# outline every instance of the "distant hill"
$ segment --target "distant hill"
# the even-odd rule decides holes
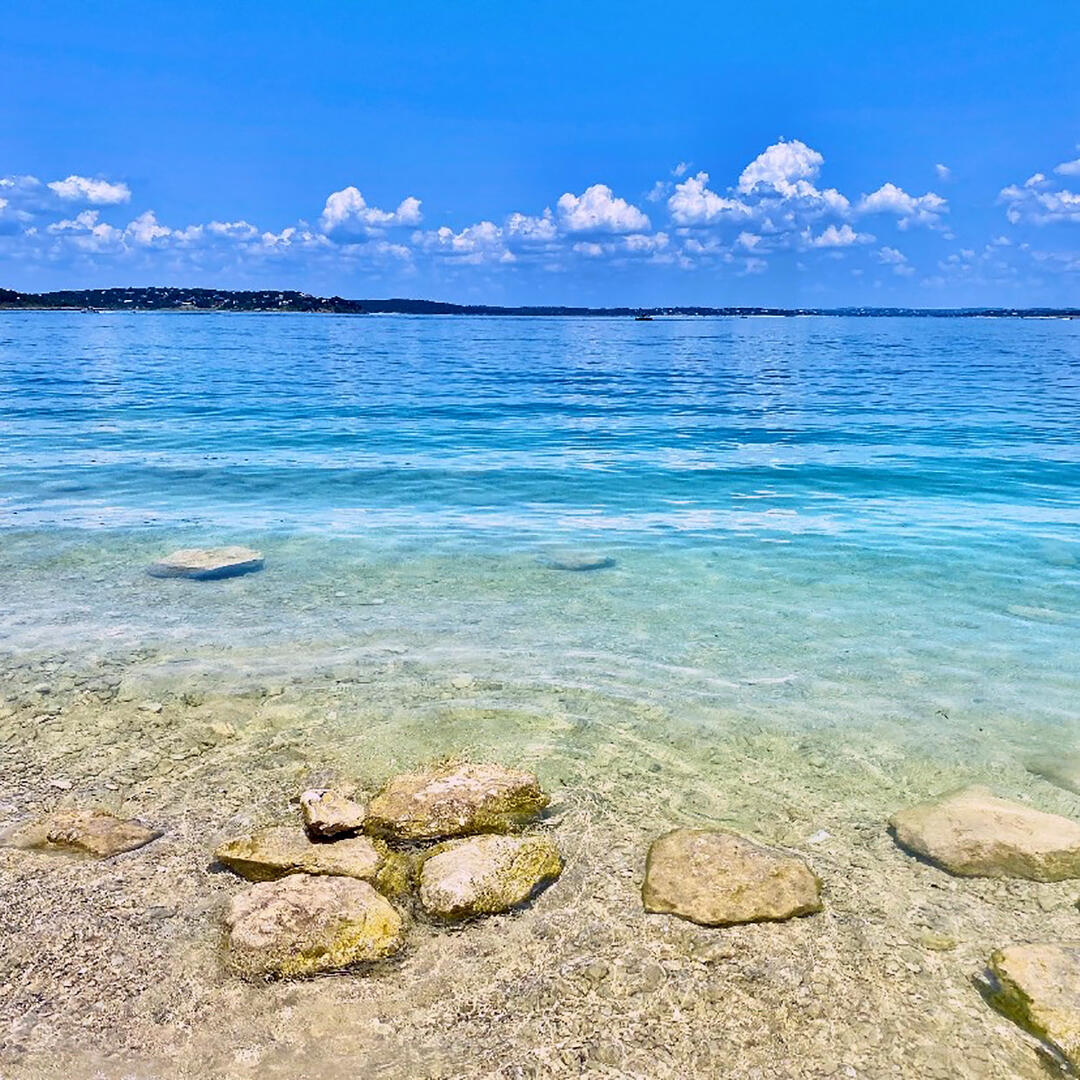
[[[984,317],[1080,317],[1080,308],[1062,309],[1037,308],[1027,309],[997,308],[935,309],[862,307],[836,308],[701,307],[697,306],[641,308],[622,307],[600,308],[553,306],[524,306],[466,305],[415,299],[350,300],[338,296],[320,297],[296,291],[259,290],[255,291],[165,287],[61,290],[43,293],[25,293],[0,288],[0,310],[191,311],[376,314],[628,317],[643,314],[658,316],[788,316],[810,315],[863,316]]]

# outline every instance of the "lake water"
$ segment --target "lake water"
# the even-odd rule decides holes
[[[56,797],[55,778],[174,822],[203,814],[228,790],[232,816],[326,773],[373,784],[395,768],[466,753],[535,768],[583,824],[633,821],[635,829],[718,821],[802,848],[823,829],[837,837],[839,866],[903,800],[975,779],[1075,816],[1080,800],[1025,773],[1026,754],[1076,747],[1080,699],[1080,322],[1055,320],[786,318],[655,320],[0,313],[0,705],[21,724],[8,742],[26,775],[4,794],[9,812]],[[176,548],[229,544],[260,548],[265,570],[219,583],[153,579],[145,566]],[[178,720],[151,758],[136,726],[160,724],[146,702],[171,710],[215,708],[234,729],[227,746],[186,743]],[[553,570],[548,559],[568,549],[601,553],[615,565],[589,572]],[[129,737],[94,742],[109,709],[131,712]],[[26,716],[53,712],[53,732],[23,742]],[[988,1037],[969,1017],[961,1063]],[[40,1047],[62,1046],[64,1025],[53,1023]],[[205,770],[179,775],[189,749]],[[632,861],[639,833],[617,836]],[[987,943],[972,930],[971,961]],[[942,1034],[926,1029],[927,1054]]]

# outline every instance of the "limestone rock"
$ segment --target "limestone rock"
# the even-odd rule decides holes
[[[1080,794],[1080,753],[1068,753],[1060,755],[1045,755],[1028,760],[1026,767],[1032,773],[1064,789]]]
[[[987,997],[991,1004],[1007,1017],[1048,1044],[1074,1069],[1080,1069],[1080,942],[1061,944],[1026,944],[1009,946],[994,953],[990,958]]]
[[[889,822],[898,843],[907,850],[956,875],[1025,879],[1050,882],[1080,877],[1080,823],[1021,804],[997,798],[987,787],[971,787],[899,812]]]
[[[446,842],[423,861],[420,871],[420,901],[428,913],[444,919],[453,920],[507,911],[525,902],[557,878],[562,869],[562,859],[554,843],[545,837],[520,837],[501,835],[486,835]]]
[[[552,554],[541,558],[541,563],[551,569],[580,572],[612,567],[616,564],[613,557],[594,552],[584,551],[571,551]]]
[[[232,546],[215,549],[181,549],[152,564],[147,570],[150,575],[156,577],[183,577],[203,580],[218,579],[241,575],[262,569],[264,561],[261,553],[247,547]]]
[[[313,877],[301,874],[255,885],[234,897],[227,912],[230,962],[235,970],[247,976],[272,975],[283,977],[307,976],[378,961],[397,953],[405,942],[406,926],[400,913],[367,882],[341,877]]]
[[[478,833],[513,831],[538,817],[550,801],[533,774],[496,765],[464,764],[405,774],[392,778],[369,803],[364,830],[370,834],[401,841],[425,841]]]
[[[271,826],[226,842],[215,851],[215,858],[232,870],[251,881],[268,881],[297,873],[348,877],[366,881],[375,881],[384,864],[386,852],[370,838],[363,836],[343,839],[332,843],[314,843],[301,829],[288,826]]]
[[[162,835],[160,830],[151,829],[134,820],[123,820],[104,810],[61,810],[10,833],[4,839],[5,844],[19,848],[73,852],[100,858],[105,858],[140,848]]]
[[[820,881],[802,859],[755,843],[731,831],[678,828],[656,839],[649,849],[642,895],[646,911],[673,914],[704,925],[722,926],[748,922],[784,920],[821,911]]]
[[[308,833],[315,838],[332,838],[356,834],[362,830],[366,813],[366,807],[346,798],[337,792],[325,789],[310,789],[301,795],[300,802],[303,819]]]

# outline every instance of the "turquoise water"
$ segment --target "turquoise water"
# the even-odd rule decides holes
[[[355,649],[402,647],[420,664],[589,687],[691,709],[718,704],[811,725],[892,717],[946,726],[943,715],[1040,725],[1049,733],[1077,716],[1080,626],[1080,323],[1061,321],[804,318],[631,320],[10,313],[0,315],[0,568],[5,584],[0,645],[10,656],[82,656],[149,648],[217,670],[235,649],[235,668],[290,675]],[[179,546],[249,543],[268,555],[263,574],[215,585],[147,579],[145,563]],[[552,571],[540,560],[561,548],[590,549],[615,557],[615,567],[583,575]]]

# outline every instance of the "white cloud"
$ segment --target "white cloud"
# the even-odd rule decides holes
[[[1080,157],[1078,159],[1061,163],[1053,169],[1056,174],[1068,176],[1080,176]]]
[[[907,256],[895,247],[883,246],[877,251],[877,258],[880,263],[892,267],[894,273],[901,276],[909,276],[915,273],[914,268],[910,266]]]
[[[595,232],[626,233],[645,231],[651,228],[650,220],[640,209],[621,198],[614,196],[611,188],[603,184],[593,184],[580,197],[566,192],[558,200],[557,207],[562,227],[570,233]]]
[[[939,163],[934,166],[936,174],[941,181],[947,181],[951,179],[951,169],[943,164]]]
[[[859,213],[890,213],[897,216],[901,228],[906,228],[912,224],[919,224],[933,226],[939,223],[943,214],[948,212],[948,201],[932,191],[920,196],[912,196],[896,185],[888,181],[876,191],[861,198],[856,208]]]
[[[72,175],[63,180],[50,182],[47,187],[63,200],[83,202],[93,205],[115,205],[130,202],[131,192],[125,183],[115,183],[104,180]]]
[[[372,232],[395,226],[414,226],[422,222],[421,201],[411,196],[404,199],[394,211],[386,211],[369,205],[360,191],[354,186],[349,186],[328,196],[319,222],[325,233],[339,232],[346,237],[354,235],[368,235]]]
[[[522,247],[550,247],[558,238],[558,229],[550,210],[546,208],[541,216],[532,216],[516,212],[508,215],[503,232],[509,242]]]
[[[514,262],[516,257],[504,246],[502,229],[490,221],[484,221],[465,228],[456,233],[446,225],[434,230],[413,233],[412,239],[414,246],[426,252],[468,265],[489,262]]]
[[[749,206],[737,199],[728,198],[708,189],[709,174],[703,171],[678,184],[668,201],[668,208],[673,221],[678,225],[710,225],[725,220],[750,217],[753,212]]]
[[[173,235],[173,230],[159,223],[153,211],[146,211],[131,222],[124,231],[125,238],[140,246],[150,246]]]
[[[739,178],[738,191],[746,195],[763,186],[768,187],[785,196],[799,195],[798,181],[811,179],[816,176],[825,159],[820,153],[798,140],[787,141],[781,140],[767,148],[745,168]]]
[[[805,230],[803,238],[807,245],[814,248],[839,248],[873,242],[875,238],[871,234],[857,233],[849,224],[845,223],[838,227],[834,224],[828,225],[819,236],[813,237],[809,229]]]
[[[681,161],[671,169],[671,175],[677,179],[682,177],[687,174],[690,168],[690,164],[684,161]]]

